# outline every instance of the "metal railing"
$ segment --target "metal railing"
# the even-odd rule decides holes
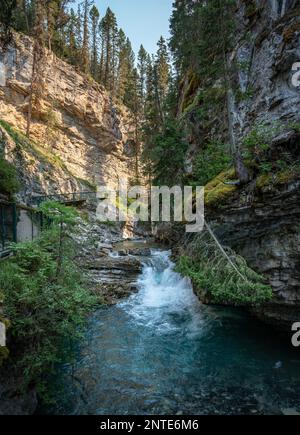
[[[36,236],[36,234],[43,230],[43,228],[47,226],[47,220],[38,209],[41,203],[47,201],[54,201],[66,204],[73,205],[79,204],[83,202],[91,202],[95,203],[97,199],[97,195],[95,191],[88,191],[84,192],[74,192],[63,194],[43,195],[29,198],[28,202],[29,206],[27,207],[4,201],[0,203],[0,258],[10,253],[10,243],[16,242],[20,240],[20,230],[19,226],[23,224],[20,221],[20,214],[22,209],[25,210],[28,216],[27,225],[28,227],[28,218],[31,222],[31,228],[27,231],[27,235],[30,233],[29,237],[32,241]]]
[[[85,201],[96,201],[97,197],[97,195],[95,191],[85,191],[81,192],[74,192],[62,194],[43,195],[39,196],[31,197],[30,200],[30,204],[33,205],[39,206],[42,202],[49,201],[56,201],[62,203],[77,203]]]
[[[9,245],[13,242],[17,242],[17,213],[16,204],[4,202],[0,202],[0,254],[9,251]]]

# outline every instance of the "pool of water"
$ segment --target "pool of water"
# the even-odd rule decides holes
[[[289,337],[279,335],[242,311],[217,307],[203,306],[194,295],[190,282],[176,273],[168,251],[153,250],[139,279],[139,293],[118,305],[98,310],[90,319],[85,338],[80,346],[75,364],[66,364],[59,367],[57,379],[52,383],[58,385],[55,409],[46,409],[46,413],[95,415],[115,414],[161,414],[183,415],[188,414],[271,414],[300,412],[300,351],[292,348]]]

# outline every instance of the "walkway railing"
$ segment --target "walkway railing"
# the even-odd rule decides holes
[[[26,207],[5,201],[0,201],[0,258],[8,254],[10,243],[19,241],[24,236],[28,240],[33,240],[42,229],[45,223],[42,213],[38,211],[37,207],[43,202],[48,201],[54,201],[68,205],[79,205],[86,202],[96,204],[97,196],[96,191],[87,191],[83,192],[74,192],[62,194],[44,195],[33,197],[28,200],[29,207]],[[24,213],[26,214],[24,224],[22,218]]]
[[[43,202],[46,201],[57,201],[57,202],[70,204],[74,203],[74,204],[87,201],[96,201],[97,197],[97,195],[95,191],[84,191],[82,192],[75,192],[60,194],[44,195],[33,197],[30,200],[30,204],[38,206],[39,205]]]
[[[12,204],[4,201],[0,203],[0,252],[6,252],[8,249],[10,243],[17,241],[17,213],[16,204]]]

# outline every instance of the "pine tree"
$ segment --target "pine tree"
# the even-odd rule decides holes
[[[10,29],[13,24],[14,14],[15,9],[17,8],[17,4],[16,0],[4,0],[3,3],[0,8],[0,40],[1,44],[5,45],[9,43],[11,39],[11,29]]]
[[[158,49],[156,57],[155,68],[156,79],[157,83],[156,84],[158,93],[159,103],[161,106],[163,105],[168,93],[170,78],[170,67],[168,50],[167,45],[165,40],[162,36],[158,43]]]
[[[233,21],[234,9],[236,2],[232,0],[200,0],[196,1],[190,0],[177,0],[174,4],[174,10],[171,19],[171,36],[170,47],[175,59],[178,77],[187,77],[189,73],[194,81],[200,83],[206,97],[204,103],[209,108],[208,112],[215,110],[218,114],[221,130],[226,122],[228,129],[228,140],[231,144],[232,155],[235,165],[237,174],[241,182],[246,182],[250,179],[248,172],[243,162],[242,156],[235,136],[232,115],[233,94],[231,82],[231,70],[228,59],[228,53],[231,49],[231,42],[233,30]],[[209,91],[217,82],[220,90],[218,98],[209,98]],[[220,110],[221,106],[225,110]]]
[[[80,3],[78,6],[77,12],[76,29],[76,34],[77,46],[80,51],[82,51],[82,42],[83,44],[82,35],[82,8]]]
[[[97,78],[98,68],[98,39],[99,21],[100,15],[99,11],[95,5],[91,8],[90,15],[92,31],[92,46],[91,67],[91,71],[94,78]]]
[[[78,62],[79,57],[79,53],[76,35],[77,24],[78,18],[75,13],[73,9],[71,9],[70,12],[70,16],[66,32],[67,46],[68,46],[67,51],[67,56],[68,60],[71,64],[76,65]]]
[[[138,90],[139,98],[140,98],[143,109],[144,109],[145,104],[146,84],[147,65],[148,59],[148,54],[142,44],[141,46],[138,55],[138,63],[139,81]]]
[[[32,2],[31,2],[27,0],[17,0],[16,3],[17,3],[17,7],[14,11],[14,27],[17,31],[21,31],[25,33],[30,34],[31,27],[30,22],[30,20],[32,25],[32,17],[30,17],[30,9],[32,9]]]
[[[67,47],[66,42],[66,34],[67,26],[69,19],[69,13],[68,6],[71,0],[47,0],[44,2],[45,16],[45,31],[47,42],[48,48],[53,51],[62,58],[64,58],[66,54],[65,51]],[[23,8],[26,12],[30,10],[28,3],[23,1]],[[31,7],[36,8],[34,0]],[[29,19],[27,19],[27,20],[29,24]]]
[[[98,79],[99,83],[103,84],[104,86],[104,73],[105,53],[105,38],[104,31],[105,33],[104,26],[104,20],[102,19],[99,24],[99,28],[98,30],[100,41],[101,52],[100,53],[99,70]]]
[[[87,75],[90,71],[90,61],[89,40],[89,15],[90,7],[92,6],[93,2],[93,1],[88,0],[84,0],[83,17],[83,31],[82,52],[82,71]]]
[[[135,54],[134,54],[130,40],[127,37],[126,44],[126,53],[127,73],[127,77],[125,81],[125,85],[124,104],[131,109],[134,107],[135,90],[135,77],[136,79],[135,70]]]
[[[102,36],[103,58],[103,82],[105,87],[109,90],[114,91],[115,84],[114,83],[114,78],[116,74],[116,46],[118,38],[117,37],[118,28],[117,25],[117,21],[114,13],[108,8],[104,17],[101,24]]]
[[[136,184],[139,184],[140,176],[140,166],[139,168],[141,145],[141,129],[140,127],[143,116],[143,112],[142,101],[140,97],[139,89],[140,85],[140,79],[138,71],[135,67],[132,72],[132,84],[131,82],[132,90],[132,95],[130,103],[131,109],[134,116],[135,134],[134,143],[135,141],[135,180]]]
[[[123,103],[125,94],[126,82],[128,75],[127,49],[126,46],[126,36],[123,30],[121,28],[118,33],[118,59],[117,82],[117,96]]]

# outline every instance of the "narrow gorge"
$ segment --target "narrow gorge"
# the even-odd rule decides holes
[[[116,17],[113,0],[105,14],[101,1],[74,3],[67,1],[11,1],[6,1],[0,16],[0,371],[0,415],[170,415],[174,416],[223,415],[300,415],[300,361],[298,337],[300,326],[300,111],[300,5],[298,0],[279,1],[235,0],[167,0],[170,30],[158,40],[155,54],[150,53],[126,36],[126,13],[121,9]],[[153,207],[140,205],[135,209],[148,215],[147,223],[136,219],[132,211],[145,192],[148,200],[155,187],[173,188],[193,188],[191,210],[196,212],[196,187],[204,186],[204,227],[199,233],[186,232],[187,218],[176,219],[176,198],[169,200],[171,219],[163,219],[163,197],[158,219],[154,219]],[[99,218],[105,196],[99,194],[101,187],[116,193],[105,220]],[[134,7],[146,22],[146,9],[160,15],[154,5]],[[122,202],[122,189],[139,186],[136,194]],[[126,218],[114,221],[112,210]]]

